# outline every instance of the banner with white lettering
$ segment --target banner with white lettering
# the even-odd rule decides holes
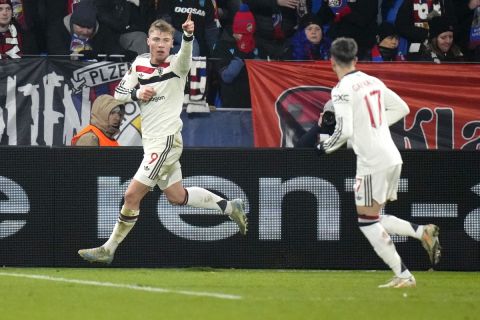
[[[97,96],[104,94],[113,95],[115,87],[130,67],[130,63],[109,61],[95,62],[85,62],[46,58],[27,58],[15,60],[1,61],[0,68],[0,145],[32,145],[61,146],[70,145],[72,137],[85,126],[89,124],[91,107]],[[206,62],[204,57],[194,57],[185,96],[185,104],[193,102],[206,105]],[[126,103],[126,119],[122,124],[118,138],[119,143],[124,146],[141,145],[140,124],[140,111],[137,103]]]
[[[249,232],[243,237],[234,222],[217,211],[171,205],[158,188],[148,193],[142,203],[138,222],[117,251],[113,267],[192,267],[366,269],[387,269],[358,228],[353,191],[355,176],[355,156],[351,150],[342,150],[321,159],[312,150],[290,149],[201,148],[184,150],[181,160],[185,186],[201,186],[229,199],[240,198],[244,200],[249,220]],[[142,158],[142,149],[138,147],[120,148],[78,148],[4,147],[0,151],[0,262],[6,266],[84,267],[90,265],[77,255],[78,249],[99,246],[108,239],[122,207],[124,193]],[[440,241],[445,250],[437,270],[480,270],[480,158],[477,151],[402,151],[404,162],[397,200],[386,205],[384,212],[417,224],[436,223],[440,228]],[[405,264],[412,270],[426,270],[430,267],[428,257],[418,239],[394,236],[393,240]]]

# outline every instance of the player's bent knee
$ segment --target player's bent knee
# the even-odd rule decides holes
[[[170,196],[169,198],[167,195],[167,200],[168,200],[170,204],[174,205],[178,205],[179,206],[184,205],[184,198],[182,197],[174,197]]]

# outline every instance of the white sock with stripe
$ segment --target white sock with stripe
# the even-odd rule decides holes
[[[227,214],[231,213],[231,206],[230,202],[215,194],[211,192],[206,189],[198,187],[189,187],[185,188],[188,194],[187,197],[186,205],[194,207],[199,208],[213,209],[221,212]]]
[[[424,229],[424,225],[418,225],[399,218],[395,216],[391,215],[380,215],[380,222],[385,229],[389,234],[393,234],[412,237],[420,240],[422,237]]]
[[[139,214],[139,210],[127,209],[123,206],[119,217],[109,238],[103,246],[106,250],[112,254],[114,253],[119,245],[125,238],[132,229],[138,219]]]
[[[413,276],[407,268],[406,268],[397,252],[394,244],[384,227],[377,221],[364,222],[364,219],[359,219],[360,229],[372,246],[377,254],[391,269],[397,277],[406,278]]]

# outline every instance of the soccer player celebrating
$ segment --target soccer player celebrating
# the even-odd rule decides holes
[[[354,191],[359,227],[376,252],[391,269],[395,275],[393,279],[380,287],[404,288],[416,286],[416,280],[403,263],[389,234],[405,235],[419,239],[429,255],[430,260],[434,265],[439,261],[441,250],[438,237],[439,229],[436,225],[417,225],[390,215],[379,215],[387,200],[396,201],[402,162],[402,158],[391,137],[389,126],[397,122],[409,113],[408,105],[381,81],[356,69],[357,55],[357,44],[352,38],[338,38],[331,45],[331,65],[340,82],[331,91],[336,120],[336,127],[332,137],[316,145],[316,150],[321,154],[334,152],[349,140],[357,157],[356,180]]]
[[[170,55],[170,51],[173,46],[173,36],[175,29],[163,20],[154,21],[149,30],[147,42],[150,52],[137,57],[115,91],[115,98],[122,102],[138,101],[141,109],[141,122],[144,157],[137,172],[128,187],[124,196],[124,203],[117,222],[108,241],[100,247],[77,251],[81,257],[90,262],[111,263],[116,249],[133,227],[138,218],[141,199],[157,184],[173,205],[186,205],[199,208],[213,209],[229,216],[239,227],[241,234],[245,235],[247,231],[247,220],[243,201],[239,199],[228,201],[205,189],[197,187],[184,188],[182,184],[182,174],[179,159],[183,149],[183,145],[181,133],[182,123],[180,116],[183,107],[184,89],[192,58],[192,46],[194,25],[190,13],[183,25],[183,38],[180,51],[175,55]]]

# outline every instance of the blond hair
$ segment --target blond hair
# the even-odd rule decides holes
[[[157,19],[159,20],[155,20],[150,26],[148,33],[149,35],[156,30],[160,31],[161,32],[165,32],[171,34],[172,38],[173,38],[175,32],[175,28],[170,24],[164,20],[162,19]]]

